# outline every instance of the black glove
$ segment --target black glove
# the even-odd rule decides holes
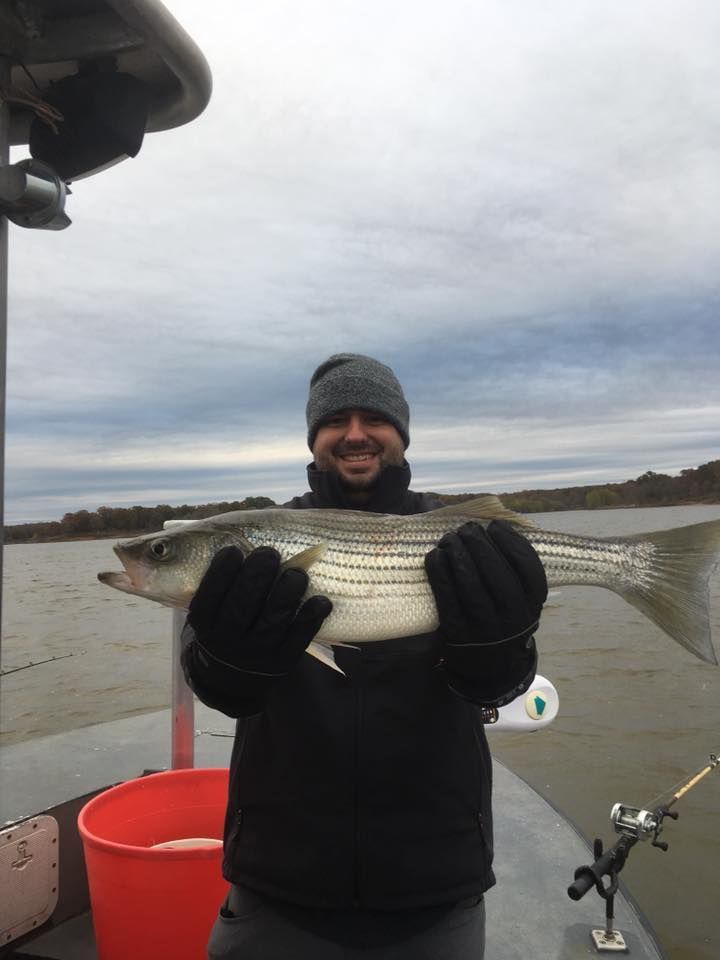
[[[273,684],[293,669],[331,611],[332,605],[328,597],[312,596],[300,605],[308,583],[307,573],[290,567],[280,572],[281,559],[277,551],[268,547],[257,548],[245,558],[237,547],[225,547],[213,559],[190,604],[187,622],[196,635],[183,661],[198,693],[200,687],[212,695],[204,699],[230,698],[245,703],[244,713],[261,710]]]
[[[537,657],[533,637],[547,593],[547,583],[543,566],[531,544],[505,521],[492,521],[486,528],[471,522],[444,536],[425,559],[425,567],[438,609],[439,625],[449,685],[454,691],[471,700],[498,706],[511,700],[529,686],[534,676]]]

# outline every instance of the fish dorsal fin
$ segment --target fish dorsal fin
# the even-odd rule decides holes
[[[327,549],[327,543],[321,542],[295,555],[282,563],[281,569],[293,568],[303,570],[307,572],[311,567],[323,557]]]
[[[534,529],[536,524],[524,516],[505,507],[496,495],[486,494],[470,500],[446,506],[433,511],[434,515],[443,514],[450,516],[460,516],[467,519],[482,521],[489,521],[499,519],[505,520],[518,527]]]

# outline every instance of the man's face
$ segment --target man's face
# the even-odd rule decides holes
[[[317,469],[336,472],[347,490],[359,493],[369,490],[375,482],[383,467],[387,465],[402,465],[404,461],[404,443],[397,429],[379,413],[357,409],[350,409],[338,413],[327,419],[318,429],[312,450]]]

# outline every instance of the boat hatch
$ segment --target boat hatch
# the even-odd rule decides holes
[[[58,902],[59,825],[56,819],[48,815],[40,815],[5,829],[0,834],[0,885],[3,895],[0,899],[0,945],[11,941],[40,926],[53,914]]]

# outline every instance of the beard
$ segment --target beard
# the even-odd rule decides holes
[[[346,476],[336,470],[341,488],[347,492],[369,491],[373,488],[386,465],[381,462],[377,471],[371,475],[365,476]]]
[[[343,443],[333,448],[329,456],[321,457],[316,462],[318,468],[327,470],[337,475],[341,487],[349,494],[369,494],[376,484],[383,470],[390,465],[401,466],[404,462],[404,447],[399,441],[397,448],[393,445],[364,444],[358,445]],[[351,461],[344,460],[343,457],[358,456],[369,454],[376,458],[370,469],[363,469],[359,466],[364,461],[357,461],[359,467],[354,471]]]

